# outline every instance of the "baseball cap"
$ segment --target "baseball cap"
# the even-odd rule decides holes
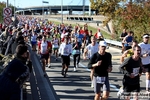
[[[104,41],[100,41],[99,44],[101,46],[107,46],[107,43]]]
[[[149,34],[144,34],[143,37],[144,38],[150,37]]]

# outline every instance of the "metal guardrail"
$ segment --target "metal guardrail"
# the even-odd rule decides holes
[[[122,48],[122,42],[117,41],[108,39],[105,39],[105,40],[109,46],[115,46],[119,48]]]
[[[33,70],[30,76],[30,81],[29,79],[31,89],[31,93],[32,97],[31,95],[32,100],[60,100],[57,95],[56,92],[53,87],[48,77],[44,77],[43,74],[44,76],[41,65],[40,60],[37,55],[36,53],[31,50],[31,46],[29,43],[29,52],[31,53],[30,57],[32,61],[33,66]]]

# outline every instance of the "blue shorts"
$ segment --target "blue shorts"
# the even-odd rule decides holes
[[[35,41],[31,41],[32,46],[37,44],[37,42]]]

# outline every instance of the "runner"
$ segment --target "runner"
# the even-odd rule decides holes
[[[110,53],[106,52],[107,44],[105,41],[100,41],[99,44],[100,45],[99,48],[98,52],[94,53],[89,62],[88,67],[89,69],[93,69],[94,71],[93,70],[94,74],[93,72],[94,76],[93,78],[94,88],[95,96],[94,100],[107,100],[109,96],[110,89],[109,82],[109,78],[108,73],[112,71],[112,57]],[[103,91],[101,91],[101,88],[103,88]],[[101,93],[101,92],[103,92],[102,96]]]
[[[84,60],[89,59],[91,58],[93,54],[97,52],[99,47],[99,44],[96,43],[96,38],[94,37],[92,37],[91,40],[92,43],[87,46],[84,51],[83,55],[83,59],[86,59]],[[94,71],[93,73],[93,68],[91,68],[90,79],[91,77],[91,87],[94,87],[93,82],[93,75]],[[88,56],[89,57],[86,56],[87,54]]]
[[[50,32],[48,32],[47,35],[47,40],[51,45],[52,37],[50,36]],[[49,48],[49,62],[51,62],[51,58],[52,48]],[[49,64],[48,66],[50,69],[51,65],[51,64]]]
[[[124,50],[127,50],[132,48],[131,45],[132,45],[133,37],[133,32],[131,31],[130,30],[126,36],[125,36],[123,40],[124,46]]]
[[[146,91],[149,92],[150,84],[150,55],[149,57],[150,53],[150,44],[148,44],[149,40],[149,34],[144,34],[143,37],[143,42],[138,45],[140,46],[142,50],[141,55],[142,63],[146,71]]]
[[[86,45],[89,45],[91,42],[91,38],[93,35],[92,36],[92,31],[91,29],[87,38],[87,40],[88,40]]]
[[[126,29],[123,29],[123,31],[120,37],[120,38],[122,42],[122,52],[120,53],[123,53],[125,49],[124,48],[124,41],[123,43],[124,38],[127,34]]]
[[[31,36],[31,40],[32,50],[35,51],[36,51],[37,39],[37,35],[36,31],[33,31]]]
[[[103,40],[104,40],[104,38],[101,32],[100,33],[100,29],[97,29],[97,33],[94,35],[97,40],[98,43]]]
[[[46,66],[50,67],[50,61],[48,61],[49,59],[49,49],[51,48],[51,44],[47,41],[46,40],[46,36],[43,36],[42,39],[43,40],[38,43],[38,53],[41,55],[42,67],[44,74],[45,77],[46,75],[45,68]]]
[[[68,72],[68,68],[70,64],[70,56],[72,52],[72,46],[73,45],[69,44],[69,39],[68,38],[64,38],[64,42],[60,45],[59,52],[60,56],[61,54],[62,66],[62,70],[61,74],[65,77],[66,77],[66,73]]]
[[[138,45],[138,42],[135,40],[133,40],[132,44],[132,48],[125,51],[122,55],[120,61],[121,59],[121,63],[123,63],[125,57],[129,57],[133,55],[133,48]]]
[[[126,59],[120,67],[122,70],[126,69],[126,73],[124,74],[123,83],[123,88],[124,92],[125,100],[130,100],[130,93],[132,92],[136,92],[136,93],[140,92],[140,77],[142,73],[142,69],[144,73],[144,68],[143,68],[140,56],[141,56],[141,47],[139,46],[135,46],[133,49],[134,54],[130,57]],[[138,100],[137,96],[136,95],[138,94],[135,94],[135,98],[133,99]]]
[[[55,59],[57,62],[58,54],[59,42],[59,38],[58,40],[56,35],[54,35],[52,42],[53,54],[54,54],[56,58]]]
[[[75,40],[73,44],[73,52],[72,52],[74,63],[74,70],[75,72],[77,67],[78,68],[79,67],[80,57],[80,52],[81,46],[80,41],[79,43],[77,38],[75,38]],[[76,57],[77,59],[77,64],[76,61]]]

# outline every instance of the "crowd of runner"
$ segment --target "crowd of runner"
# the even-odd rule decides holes
[[[73,56],[73,66],[74,66],[73,70],[76,71],[79,66],[80,61],[81,57],[83,59],[89,60],[87,66],[91,71],[90,75],[91,81],[91,87],[94,87],[95,96],[94,100],[106,100],[109,96],[110,88],[109,81],[109,77],[108,73],[112,71],[112,56],[110,52],[106,52],[107,47],[107,43],[105,41],[100,29],[97,29],[97,33],[93,33],[92,30],[88,30],[88,25],[81,26],[78,24],[74,26],[70,24],[67,25],[62,23],[57,25],[50,21],[41,19],[42,18],[36,18],[28,16],[17,16],[19,22],[15,25],[6,26],[0,23],[1,54],[5,55],[11,54],[15,54],[24,60],[30,62],[30,57],[28,56],[28,44],[31,44],[32,50],[38,54],[42,63],[43,76],[45,77],[46,75],[45,67],[51,68],[51,56],[53,55],[57,62],[60,55],[61,59],[62,66],[61,75],[66,78],[67,76],[68,69],[70,65],[70,56]],[[125,96],[127,96],[126,100],[129,100],[129,93],[134,91],[135,92],[140,92],[140,78],[141,74],[146,72],[146,91],[149,92],[150,82],[150,44],[148,44],[149,34],[143,34],[143,42],[138,45],[138,42],[134,38],[134,32],[131,31],[127,32],[124,30],[120,37],[122,41],[123,46],[122,47],[122,53],[120,70],[123,71],[124,76],[123,79],[123,87],[124,93],[126,92]],[[5,87],[9,84],[11,84],[6,90],[0,86],[0,93],[5,94],[2,96],[0,96],[0,100],[12,100],[19,100],[19,89],[16,84],[22,85],[29,76],[29,74],[32,70],[30,66],[23,68],[22,72],[18,71],[14,71],[11,66],[15,66],[12,62],[16,63],[18,60],[12,60],[4,71],[0,77],[0,85]],[[15,88],[17,88],[18,90],[13,96],[12,91],[15,91],[14,88],[10,91],[9,96],[6,96],[6,92],[13,84]],[[7,80],[13,80],[10,82],[6,81],[7,84],[3,84],[5,83],[1,81]],[[22,63],[20,63],[20,66],[23,66]],[[23,78],[18,78],[23,75]],[[102,90],[104,92],[101,94]],[[17,83],[15,83],[17,79]],[[23,53],[27,52],[26,54]],[[100,89],[103,88],[103,90]]]

